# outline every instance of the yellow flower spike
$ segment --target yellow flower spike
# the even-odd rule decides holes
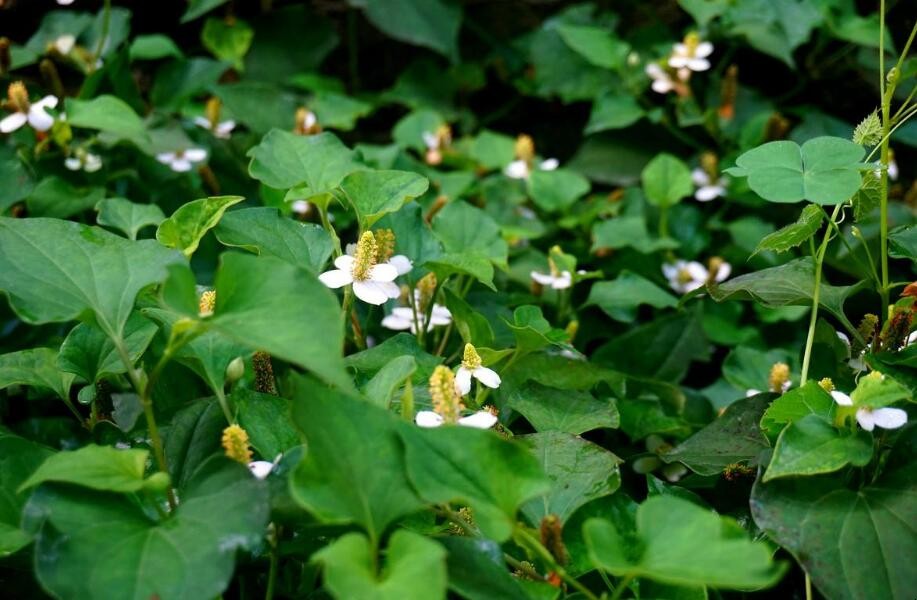
[[[687,48],[690,55],[693,55],[701,41],[700,36],[695,32],[689,32],[684,38],[683,42]]]
[[[776,393],[782,393],[787,390],[791,382],[789,381],[790,371],[789,366],[785,363],[779,362],[772,366],[769,377],[769,391]]]
[[[474,346],[468,342],[465,346],[463,356],[462,366],[471,371],[473,371],[482,366],[482,361]]]
[[[713,182],[717,181],[720,177],[718,165],[718,159],[716,154],[712,152],[704,152],[700,158],[700,166]]]
[[[10,84],[8,88],[8,97],[10,105],[15,111],[24,113],[28,112],[30,105],[27,88],[22,81],[17,81]]]
[[[533,139],[528,134],[520,134],[515,141],[514,151],[517,159],[530,163],[534,159],[535,153],[535,149]]]
[[[373,232],[374,237],[376,244],[376,258],[377,262],[386,262],[391,258],[394,253],[395,245],[395,233],[390,229],[380,229]]]
[[[818,382],[818,384],[824,391],[829,393],[835,390],[835,387],[831,378],[825,377]]]
[[[221,100],[217,97],[213,96],[206,102],[205,109],[205,116],[210,123],[212,128],[214,128],[218,125],[221,111]]]
[[[434,370],[429,380],[429,389],[433,404],[434,411],[443,418],[443,423],[457,423],[464,407],[455,386],[455,376],[449,368],[439,364]]]
[[[421,312],[425,312],[427,307],[429,306],[433,299],[437,284],[437,280],[436,276],[432,271],[419,280],[417,284],[417,289],[419,293],[420,305],[418,308]]]
[[[378,248],[375,236],[372,232],[367,231],[362,234],[357,244],[354,256],[354,262],[352,274],[355,281],[363,281],[369,278],[370,271],[374,265],[375,267]]]
[[[207,317],[212,315],[214,311],[216,298],[216,292],[212,289],[207,291],[203,292],[199,300],[199,315],[202,317]]]
[[[225,451],[225,455],[231,459],[247,466],[252,459],[252,452],[249,445],[249,438],[247,432],[236,423],[225,428],[222,435],[222,445]]]

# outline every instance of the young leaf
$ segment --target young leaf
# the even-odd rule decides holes
[[[69,393],[74,377],[72,373],[60,371],[57,366],[58,352],[50,348],[33,348],[0,355],[0,390],[13,385],[23,385],[41,388],[46,388],[57,394],[60,398],[69,399]]]
[[[646,165],[641,174],[641,179],[646,197],[648,202],[659,207],[667,207],[675,204],[683,198],[692,194],[694,190],[690,169],[679,159],[667,153],[662,153],[657,156]]]
[[[60,452],[49,457],[41,465],[20,487],[20,491],[33,487],[45,482],[62,482],[86,487],[96,490],[119,492],[133,492],[141,489],[145,486],[144,475],[149,451],[144,449],[133,449],[119,450],[112,447],[91,444],[72,451]]]
[[[789,390],[775,399],[761,417],[760,426],[762,430],[770,439],[775,440],[787,425],[810,415],[815,415],[824,420],[832,418],[835,405],[833,398],[819,386],[817,382],[809,381],[803,386]]]
[[[136,240],[139,231],[148,226],[157,226],[166,218],[161,209],[156,204],[136,204],[124,198],[104,198],[95,207],[98,213],[96,221],[100,225],[117,229],[126,234],[129,239]]]
[[[165,246],[181,250],[188,258],[194,253],[204,235],[218,223],[225,212],[228,208],[245,200],[240,196],[219,196],[200,199],[185,204],[180,207],[167,219],[160,223],[156,233],[157,240]]]
[[[747,176],[750,188],[764,199],[772,202],[791,203],[806,200],[822,205],[833,205],[846,201],[859,190],[862,182],[860,162],[865,154],[865,148],[846,139],[824,136],[811,139],[801,146],[792,141],[780,141],[770,142],[743,154],[736,160],[737,166],[726,171],[734,176]]]
[[[530,382],[511,393],[507,401],[508,406],[522,414],[538,432],[551,431],[559,431],[578,435],[598,428],[616,428],[619,424],[619,416],[614,400],[610,398],[598,399],[588,392],[555,389],[534,382]]]
[[[323,133],[312,136],[301,136],[274,128],[266,134],[259,145],[252,148],[248,153],[252,160],[249,166],[249,175],[271,187],[283,189],[304,185],[304,198],[326,193],[340,185],[342,179],[348,174],[366,168],[356,161],[355,153],[347,148],[332,133]]]
[[[797,221],[778,230],[764,237],[758,244],[753,253],[754,254],[767,250],[778,252],[784,252],[805,242],[818,231],[824,218],[824,211],[818,204],[809,204],[804,208]]]
[[[762,479],[766,482],[782,477],[795,476],[807,476],[837,471],[848,464],[861,467],[869,463],[873,454],[873,445],[872,436],[861,430],[855,432],[841,431],[817,415],[811,414],[794,421],[784,429],[777,440],[772,458]]]
[[[649,497],[636,512],[636,541],[622,532],[610,521],[593,517],[584,524],[584,534],[591,558],[596,566],[617,576],[638,576],[669,584],[726,588],[759,588],[772,586],[783,576],[785,565],[772,562],[771,551],[765,543],[751,541],[737,523],[681,498],[661,495]]]
[[[414,173],[403,171],[357,171],[346,176],[341,183],[341,188],[352,204],[364,228],[370,227],[384,215],[398,210],[407,202],[424,194],[430,185],[426,178]]]

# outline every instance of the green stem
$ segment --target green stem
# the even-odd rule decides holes
[[[334,252],[334,257],[337,258],[343,254],[340,239],[337,234],[328,217],[327,206],[317,204],[323,228],[328,232],[332,239]]]
[[[665,239],[669,237],[668,228],[668,206],[662,205],[660,207],[660,211],[658,227],[659,236],[661,239]]]
[[[614,592],[610,598],[610,600],[619,600],[622,596],[625,590],[627,590],[630,583],[633,579],[634,575],[630,574],[625,576],[624,576],[618,584]]]
[[[819,306],[820,290],[822,271],[822,267],[826,250],[832,234],[832,228],[830,225],[826,229],[822,242],[814,258],[815,262],[815,278],[813,292],[811,314],[804,355],[800,382],[800,386],[804,385],[807,381],[816,326]],[[839,203],[835,208],[831,216],[829,222],[834,223],[843,205]]]
[[[265,600],[272,600],[275,592],[279,558],[278,553],[278,539],[281,531],[275,526],[275,530],[271,540],[269,540],[270,546],[270,560],[267,587],[265,593]]]
[[[103,11],[103,21],[101,35],[94,53],[92,62],[89,66],[90,69],[94,71],[96,63],[100,57],[104,48],[105,43],[107,39],[110,27],[111,15],[111,0],[105,0]]]
[[[811,579],[807,572],[805,575],[805,586],[806,600],[813,600],[813,595]]]
[[[569,585],[590,600],[600,600],[597,596],[567,572],[561,565],[557,563],[553,556],[541,543],[522,527],[517,527],[515,533],[516,537],[525,544],[522,545],[534,551],[542,561],[546,563],[550,568],[554,572]]]
[[[233,416],[231,411],[229,408],[225,393],[223,389],[218,388],[214,389],[215,395],[227,421],[231,425],[234,421]]]

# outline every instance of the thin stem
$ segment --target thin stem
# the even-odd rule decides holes
[[[526,564],[507,553],[503,554],[504,561],[512,567],[518,570],[530,578],[542,582],[546,580],[543,576]]]
[[[522,527],[517,527],[515,534],[520,540],[524,542],[525,546],[534,551],[542,561],[546,563],[550,568],[554,572],[569,585],[575,589],[590,600],[600,600],[597,596],[582,584],[575,578],[568,574],[564,568],[555,560],[553,556],[541,543]]]
[[[265,593],[265,600],[272,600],[274,596],[278,567],[279,558],[278,553],[278,541],[280,533],[280,529],[275,526],[273,535],[269,541],[270,545],[270,554],[269,552],[270,561],[267,586]]]
[[[320,204],[316,204],[319,210],[319,213],[323,228],[328,232],[332,239],[334,252],[334,257],[337,258],[343,254],[340,240],[334,228],[331,224],[328,215],[327,207]]]
[[[811,579],[808,573],[805,573],[805,586],[806,600],[812,600],[813,598],[812,584]]]
[[[111,0],[105,0],[103,11],[103,19],[101,35],[96,48],[90,68],[95,71],[95,65],[100,57],[104,49],[105,43],[107,40],[110,26],[111,16]]]
[[[453,327],[453,323],[454,322],[450,321],[447,326],[435,354],[437,356],[442,356],[446,346],[451,334]]]
[[[222,410],[223,411],[228,423],[231,424],[234,422],[233,416],[228,404],[224,390],[220,388],[214,389],[215,395]]]
[[[610,598],[610,600],[619,600],[622,596],[624,592],[628,587],[630,583],[633,579],[634,575],[630,574],[625,576],[624,576],[617,586],[614,592]]]

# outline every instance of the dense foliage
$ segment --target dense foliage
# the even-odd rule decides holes
[[[231,1],[120,2],[0,0],[0,84],[8,91],[0,115],[0,580],[4,597],[89,599],[324,598],[353,599],[758,598],[911,599],[917,589],[917,436],[912,405],[917,385],[915,176],[917,59],[908,57],[917,29],[913,2],[833,0],[675,0],[583,3],[426,0]]]

